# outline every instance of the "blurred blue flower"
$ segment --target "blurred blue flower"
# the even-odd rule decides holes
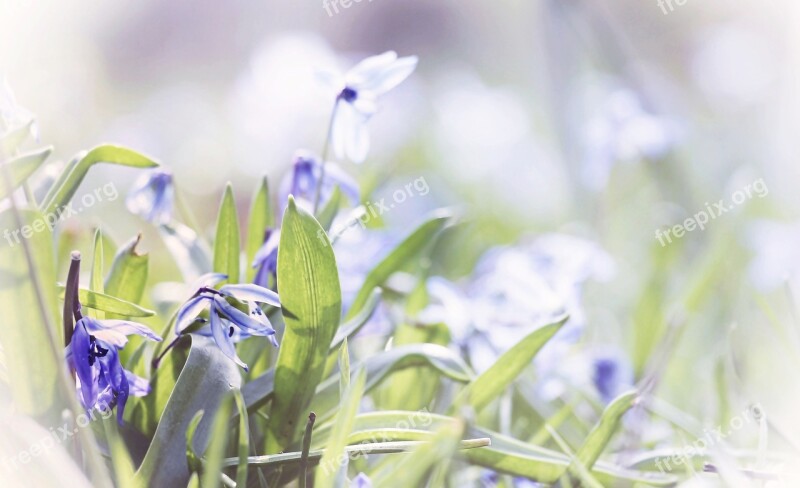
[[[276,293],[266,288],[253,284],[226,284],[218,290],[211,288],[213,281],[219,282],[225,279],[224,275],[215,274],[206,286],[200,287],[192,298],[187,301],[179,310],[176,317],[175,330],[177,335],[190,332],[211,336],[225,355],[246,370],[247,366],[236,354],[234,342],[250,336],[267,336],[274,346],[279,346],[275,337],[275,330],[261,308],[260,303],[280,308],[280,300]],[[209,312],[209,320],[199,319],[200,327],[195,330],[189,327],[198,323],[198,315],[207,308]],[[227,298],[232,298],[248,306],[248,313],[244,312],[229,302]]]
[[[17,103],[15,96],[6,78],[2,77],[2,84],[0,84],[0,134],[12,130],[22,127],[26,124],[31,123],[30,130],[30,134],[38,141],[39,137],[38,126],[34,121],[34,115],[28,110]]]
[[[358,184],[337,165],[329,162],[325,166],[324,180],[320,182],[322,175],[322,163],[316,156],[307,151],[298,151],[295,156],[291,172],[285,176],[280,185],[280,205],[287,205],[289,194],[293,195],[297,204],[310,211],[312,210],[318,186],[323,185],[320,189],[320,206],[323,206],[330,197],[337,185],[353,205],[357,205],[361,199]]]
[[[357,475],[351,482],[351,488],[372,488],[372,483],[370,479],[367,475],[362,472]]]
[[[620,351],[603,350],[592,354],[592,371],[593,369],[592,381],[603,402],[607,404],[623,392],[633,387],[634,372],[627,360]]]
[[[85,409],[95,409],[106,412],[117,405],[118,422],[122,422],[125,406],[129,395],[142,396],[149,392],[149,385],[147,381],[124,369],[121,365],[117,351],[126,345],[128,335],[136,334],[150,340],[161,341],[161,338],[144,325],[122,320],[98,320],[88,317],[82,317],[76,324],[67,352],[67,361],[70,368],[76,372],[78,382],[79,398]]]
[[[126,205],[129,211],[149,222],[158,225],[165,225],[172,221],[174,201],[174,190],[172,173],[161,169],[157,169],[144,174],[136,181],[130,191],[126,200]]]
[[[278,247],[281,233],[280,229],[267,229],[264,243],[256,253],[253,260],[252,267],[258,270],[253,280],[255,284],[267,288],[269,284],[270,277],[275,275],[277,271],[277,261]]]
[[[416,56],[398,58],[394,51],[388,51],[382,54],[364,59],[342,76],[329,73],[322,73],[326,81],[334,87],[338,92],[331,128],[331,143],[336,157],[340,159],[346,157],[357,163],[363,162],[369,150],[369,136],[366,125],[372,115],[376,112],[378,97],[393,89],[413,73],[418,61]]]
[[[590,118],[586,128],[585,141],[586,159],[584,169],[584,183],[590,188],[597,190],[605,187],[613,167],[617,162],[630,163],[646,160],[658,160],[666,156],[677,142],[677,129],[675,123],[662,117],[657,116],[647,111],[636,93],[627,89],[617,89],[608,96],[598,111]]]

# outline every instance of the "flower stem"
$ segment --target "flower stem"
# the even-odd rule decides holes
[[[302,449],[300,461],[299,488],[306,488],[307,479],[308,457],[310,449],[312,433],[312,429],[315,422],[316,416],[314,412],[310,412],[303,439]]]
[[[337,96],[334,106],[332,110],[328,126],[326,138],[323,147],[321,155],[321,163],[320,176],[316,186],[315,198],[314,199],[313,213],[316,214],[319,206],[321,195],[321,188],[322,188],[325,176],[326,164],[327,157],[331,141],[333,125],[340,100],[340,97]]]
[[[63,323],[64,345],[69,347],[74,330],[76,315],[80,315],[80,304],[78,295],[79,291],[79,282],[81,255],[78,251],[71,252],[71,260],[65,287],[65,292],[63,314]]]
[[[168,344],[168,345],[156,358],[152,360],[151,364],[153,369],[157,369],[160,363],[163,358],[177,343],[182,337],[180,334],[175,339]]]

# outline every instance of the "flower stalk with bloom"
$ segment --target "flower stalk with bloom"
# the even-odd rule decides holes
[[[135,182],[126,199],[126,205],[129,211],[149,222],[158,225],[164,225],[170,223],[173,217],[173,209],[175,197],[172,172],[158,169],[143,175]]]
[[[414,72],[418,61],[416,56],[398,58],[395,51],[387,51],[382,54],[364,59],[343,75],[322,72],[323,79],[337,91],[322,155],[321,181],[325,179],[325,162],[329,146],[333,147],[334,155],[339,159],[347,158],[356,163],[365,161],[369,148],[369,135],[366,124],[377,110],[377,99],[398,85]],[[314,210],[318,209],[320,197],[320,187],[318,187],[314,203]]]
[[[122,423],[125,407],[129,396],[144,396],[151,390],[148,381],[124,369],[121,364],[118,352],[127,344],[128,335],[135,334],[154,341],[163,340],[147,327],[139,323],[123,320],[98,320],[82,315],[80,302],[78,300],[78,281],[80,262],[80,253],[73,253],[69,272],[65,302],[64,317],[66,349],[66,359],[69,369],[74,373],[79,399],[83,407],[89,410],[94,409],[105,413],[116,406],[118,422]],[[77,321],[73,328],[72,323],[73,319]]]
[[[204,278],[205,284],[199,287],[194,295],[178,311],[175,322],[176,339],[154,362],[154,366],[182,335],[189,333],[196,333],[211,336],[226,356],[247,371],[248,367],[236,354],[234,342],[250,336],[266,336],[276,348],[275,330],[259,304],[261,303],[275,307],[280,307],[280,301],[276,292],[254,284],[227,284],[216,290],[211,286],[226,279],[224,274],[211,274]],[[208,311],[208,320],[200,316],[204,311]]]

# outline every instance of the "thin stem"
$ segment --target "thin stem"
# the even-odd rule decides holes
[[[160,363],[163,358],[177,343],[183,336],[178,335],[174,340],[170,342],[168,346],[154,359],[153,359],[151,364],[153,369],[157,369]]]
[[[317,417],[313,411],[309,415],[304,435],[300,463],[299,488],[306,488],[307,480],[308,457],[310,449],[313,426]]]
[[[321,195],[321,191],[325,177],[326,163],[332,136],[332,131],[336,113],[340,102],[340,97],[337,96],[330,118],[326,137],[321,154],[321,167],[319,181],[318,179],[314,200],[313,213],[316,214],[319,206]]]
[[[79,279],[81,258],[81,254],[77,251],[73,251],[71,255],[71,260],[66,283],[63,312],[63,323],[64,345],[69,346],[74,331],[76,304],[80,307],[78,295],[79,291]]]

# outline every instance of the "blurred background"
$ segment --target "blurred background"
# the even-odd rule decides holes
[[[795,414],[800,391],[795,377],[800,361],[797,296],[800,279],[800,167],[798,160],[800,121],[800,4],[794,1],[678,0],[461,1],[363,0],[348,6],[310,2],[181,0],[121,2],[63,0],[0,2],[0,69],[19,102],[37,115],[41,143],[55,145],[55,160],[68,161],[76,152],[104,141],[124,144],[153,156],[170,168],[201,226],[211,232],[224,183],[231,180],[244,213],[258,178],[267,174],[275,189],[298,148],[321,151],[333,97],[314,75],[317,69],[346,70],[361,58],[390,49],[421,58],[415,75],[381,101],[381,111],[371,120],[372,150],[364,165],[343,164],[374,200],[422,176],[431,192],[385,218],[407,232],[427,209],[455,205],[468,223],[442,256],[438,271],[456,281],[468,274],[481,254],[491,246],[526,242],[542,234],[564,233],[597,243],[613,260],[614,271],[603,283],[588,283],[583,299],[589,343],[623,349],[640,378],[663,342],[670,348],[658,395],[704,422],[720,423],[722,416],[758,402],[767,410],[774,448],[798,447],[800,423]],[[99,223],[119,244],[144,231],[143,248],[156,251],[163,246],[154,229],[128,216],[121,198],[95,205],[63,225],[79,248]],[[706,225],[662,247],[655,234],[759,181],[767,191],[755,194]],[[96,169],[82,187],[88,191],[113,181],[123,197],[136,172],[109,166]],[[175,271],[167,252],[154,253],[151,281]],[[742,430],[730,443],[747,444],[756,434]]]

